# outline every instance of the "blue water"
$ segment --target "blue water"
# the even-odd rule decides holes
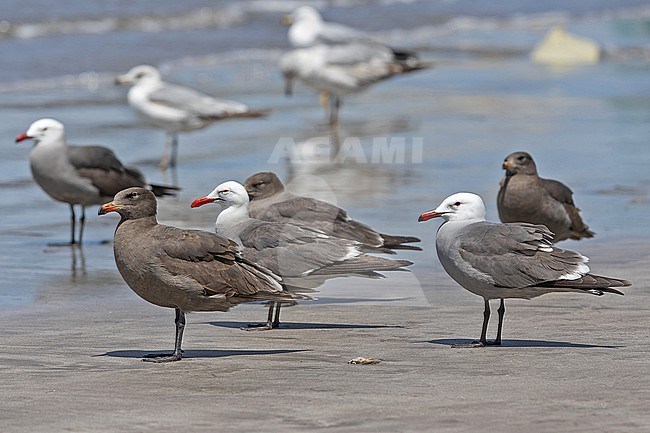
[[[406,145],[405,162],[362,163],[358,158],[336,167],[313,160],[289,163],[285,159],[270,161],[279,143],[300,143],[328,135],[323,111],[311,90],[299,86],[293,98],[284,98],[276,60],[287,46],[286,29],[278,23],[298,3],[293,1],[76,1],[59,2],[5,1],[0,26],[0,135],[4,144],[0,168],[0,269],[0,306],[24,308],[60,302],[105,302],[130,295],[114,269],[111,247],[99,242],[111,238],[116,221],[110,217],[98,218],[90,208],[86,234],[89,244],[80,252],[49,248],[45,244],[68,239],[68,207],[51,200],[32,182],[27,160],[30,144],[14,145],[13,139],[39,117],[54,117],[65,123],[70,144],[100,144],[111,147],[126,162],[139,165],[153,182],[175,181],[154,166],[162,151],[163,134],[140,124],[126,104],[125,89],[113,87],[112,77],[139,63],[159,65],[167,79],[190,85],[212,94],[274,110],[267,119],[224,122],[180,138],[180,165],[174,178],[183,189],[179,197],[160,203],[161,222],[211,230],[218,209],[189,210],[190,201],[227,179],[243,180],[256,171],[273,170],[300,191],[320,195],[343,205],[352,216],[390,233],[421,235],[425,252],[401,255],[414,262],[419,277],[436,263],[433,240],[436,224],[416,224],[417,216],[454,192],[465,189],[483,195],[490,219],[496,219],[495,200],[503,157],[515,150],[531,151],[543,176],[558,179],[570,185],[587,224],[599,235],[593,240],[564,243],[568,247],[600,255],[605,248],[619,255],[631,242],[638,246],[636,254],[648,254],[642,243],[650,237],[650,97],[650,4],[639,1],[527,1],[515,3],[483,1],[421,1],[311,2],[323,8],[324,17],[361,28],[394,45],[416,49],[437,67],[377,85],[365,93],[347,98],[342,111],[342,136],[369,161],[377,140],[400,140]],[[601,42],[606,56],[598,65],[568,69],[549,69],[529,63],[528,53],[551,26],[564,21],[568,30]],[[413,143],[422,143],[422,159],[412,159]]]

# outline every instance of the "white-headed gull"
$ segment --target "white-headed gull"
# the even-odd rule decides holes
[[[500,224],[485,221],[485,205],[478,195],[464,192],[452,195],[444,200],[436,209],[420,214],[419,221],[440,217],[445,220],[438,230],[436,237],[436,246],[439,259],[447,273],[465,289],[484,298],[485,303],[484,320],[480,339],[476,346],[491,344],[501,345],[501,333],[505,309],[504,298],[530,299],[550,292],[569,292],[586,293],[601,296],[604,292],[622,294],[615,287],[630,286],[630,281],[590,274],[587,264],[588,258],[576,252],[557,248],[552,244],[553,234],[544,226],[525,223]],[[496,340],[490,343],[485,339],[490,313],[490,299],[500,299],[499,320]]]
[[[111,198],[118,192],[129,187],[140,186],[148,186],[157,196],[172,195],[177,188],[173,187],[149,184],[138,169],[124,166],[110,149],[100,146],[71,146],[66,143],[64,125],[57,120],[46,118],[33,122],[28,130],[16,138],[16,142],[32,139],[35,143],[31,150],[29,158],[32,175],[37,184],[53,199],[69,204],[71,215],[71,239],[69,245],[82,244],[86,206],[100,204]],[[76,216],[74,206],[81,206],[80,226],[78,240],[75,237]]]
[[[219,120],[233,118],[259,117],[267,114],[267,110],[253,110],[243,103],[227,100],[221,100],[187,87],[163,81],[159,71],[155,67],[147,65],[140,65],[134,67],[125,74],[118,76],[115,80],[116,84],[127,84],[132,86],[129,90],[127,97],[129,104],[143,121],[155,127],[165,130],[167,134],[166,148],[160,166],[164,169],[168,164],[175,167],[179,132],[187,132],[201,129]]]
[[[193,201],[192,208],[215,202],[225,207],[216,220],[216,233],[237,241],[243,248],[242,253],[244,257],[269,269],[283,278],[287,286],[304,287],[315,287],[332,277],[356,276],[379,277],[378,271],[400,270],[412,263],[404,260],[393,260],[364,254],[358,242],[332,237],[321,231],[284,222],[273,222],[257,220],[249,217],[248,207],[249,199],[246,189],[239,182],[229,181],[219,185],[209,194]],[[276,319],[271,322],[273,304],[271,305],[267,326],[260,329],[271,329],[279,323],[279,307],[276,313]]]

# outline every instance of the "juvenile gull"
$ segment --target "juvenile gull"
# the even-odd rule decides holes
[[[378,271],[401,270],[412,263],[404,260],[391,260],[364,254],[361,250],[358,242],[332,237],[321,231],[284,222],[270,222],[249,218],[248,206],[249,200],[246,189],[240,183],[229,181],[218,185],[209,195],[195,199],[191,207],[198,207],[209,203],[218,202],[225,208],[219,215],[216,222],[216,232],[236,241],[243,247],[243,256],[266,267],[283,278],[287,286],[315,287],[332,277],[356,276],[379,277]],[[271,323],[273,304],[269,310],[269,320],[265,329],[271,329],[279,324],[279,316],[280,304],[277,302],[276,319]]]
[[[182,356],[181,347],[186,313],[197,311],[226,311],[240,303],[258,301],[289,301],[309,298],[303,295],[292,294],[284,291],[281,278],[265,268],[242,257],[235,242],[213,233],[196,230],[189,230],[158,224],[156,217],[156,199],[152,193],[142,188],[129,188],[117,194],[112,202],[104,204],[99,210],[99,216],[116,211],[121,217],[114,236],[114,254],[117,267],[124,280],[135,293],[145,300],[158,306],[175,309],[176,338],[174,353],[161,355],[147,355],[143,360],[155,362],[167,362],[180,360]]]
[[[446,272],[465,289],[484,298],[485,306],[483,326],[480,339],[473,347],[501,344],[501,334],[505,309],[504,298],[530,299],[550,292],[569,292],[586,293],[601,296],[606,292],[623,295],[615,288],[631,285],[627,280],[589,274],[588,258],[576,252],[558,248],[552,245],[553,234],[544,226],[525,223],[512,223],[506,224],[492,223],[485,221],[485,209],[482,199],[477,195],[469,193],[457,193],[445,199],[436,209],[420,214],[419,221],[424,221],[441,216],[445,220],[438,230],[436,237],[436,246],[439,259]],[[490,312],[490,299],[500,299],[499,318],[496,341],[488,343],[486,335]]]
[[[569,239],[591,238],[595,235],[583,221],[573,201],[571,189],[562,183],[554,180],[544,179],[538,176],[536,166],[530,154],[523,152],[514,152],[506,157],[503,164],[503,169],[507,171],[500,183],[500,188],[497,198],[497,206],[501,222],[524,222],[545,225],[550,231],[554,233],[553,242]]]
[[[141,172],[136,168],[124,166],[109,148],[98,146],[72,146],[66,144],[63,124],[57,120],[45,118],[35,121],[26,132],[16,137],[16,143],[29,139],[35,142],[31,150],[29,160],[33,178],[44,191],[54,199],[69,204],[71,215],[71,239],[69,245],[82,244],[85,219],[85,207],[89,205],[97,205],[109,200],[118,192],[126,188],[135,186],[148,187],[158,196],[174,195],[175,187],[148,184]],[[81,206],[79,237],[75,239],[76,224],[75,205]]]
[[[155,127],[165,130],[167,134],[166,146],[160,165],[164,170],[168,165],[173,167],[176,163],[178,139],[178,132],[187,132],[201,129],[217,121],[232,118],[260,117],[266,115],[267,111],[253,110],[246,105],[235,101],[218,99],[190,88],[175,84],[168,83],[162,80],[160,73],[155,67],[147,65],[135,66],[125,74],[119,76],[115,79],[116,84],[127,84],[132,86],[129,90],[127,97],[129,104],[143,121]]]
[[[346,211],[332,204],[317,199],[295,195],[285,190],[284,186],[276,174],[271,172],[260,172],[249,177],[244,184],[250,199],[248,210],[251,218],[268,221],[287,222],[319,230],[331,236],[360,242],[364,247],[390,253],[392,249],[402,249],[421,250],[420,247],[405,244],[416,242],[420,242],[420,238],[409,236],[396,236],[380,233],[369,226],[349,218]]]

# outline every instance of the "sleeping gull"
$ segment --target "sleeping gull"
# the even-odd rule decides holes
[[[217,121],[232,118],[260,117],[267,114],[267,111],[252,110],[244,104],[234,101],[217,99],[213,97],[184,86],[168,83],[162,80],[160,73],[155,67],[147,65],[135,66],[125,74],[118,76],[115,80],[116,84],[127,84],[132,86],[127,95],[128,102],[142,120],[155,127],[165,130],[167,134],[166,148],[160,165],[164,170],[168,165],[175,167],[176,159],[179,132],[186,132],[201,129]]]
[[[588,258],[576,252],[558,248],[552,245],[553,234],[544,226],[525,223],[512,223],[506,224],[492,223],[485,221],[485,209],[482,199],[477,195],[469,193],[457,193],[445,199],[436,209],[420,214],[419,221],[440,217],[445,220],[438,230],[436,237],[437,254],[444,269],[456,282],[469,291],[483,297],[485,302],[484,320],[480,340],[471,346],[478,347],[490,344],[500,345],[506,298],[517,298],[530,299],[550,292],[568,292],[587,293],[600,296],[606,292],[623,295],[615,288],[631,285],[627,280],[589,274]],[[500,299],[499,318],[496,341],[488,343],[486,335],[490,312],[490,299]]]
[[[529,153],[523,152],[514,152],[506,157],[503,164],[503,169],[507,171],[500,183],[501,186],[497,198],[497,205],[500,218],[502,222],[525,222],[535,224],[543,224],[554,233],[553,242],[569,239],[591,238],[595,235],[583,221],[573,201],[571,189],[559,181],[540,178],[537,173],[536,165]]]
[[[133,167],[125,167],[109,148],[98,146],[71,146],[66,144],[63,124],[57,120],[44,118],[33,122],[28,130],[16,138],[16,142],[32,139],[35,143],[31,150],[29,159],[32,174],[34,179],[44,191],[54,199],[69,204],[71,215],[71,239],[69,245],[82,244],[85,219],[85,206],[103,203],[125,188],[137,186],[149,186],[157,196],[174,195],[175,187],[148,184],[141,172]],[[78,240],[75,239],[75,228],[76,222],[75,205],[81,205],[80,227]]]
[[[251,176],[246,180],[244,185],[251,200],[248,207],[251,218],[269,221],[278,221],[291,223],[320,230],[331,236],[360,242],[366,248],[392,254],[391,249],[402,249],[421,250],[420,247],[405,244],[416,242],[420,242],[420,238],[409,236],[397,236],[380,233],[367,225],[349,218],[346,211],[330,203],[313,198],[295,195],[285,190],[283,183],[274,172],[260,172]]]
[[[308,299],[307,296],[288,293],[283,289],[282,279],[265,268],[242,257],[235,242],[213,233],[196,230],[186,230],[156,223],[156,200],[153,194],[143,188],[130,188],[118,193],[112,201],[103,205],[99,210],[100,216],[114,211],[122,216],[114,236],[114,252],[116,265],[124,280],[135,293],[145,300],[158,306],[175,309],[176,338],[173,354],[148,354],[143,360],[155,362],[179,361],[182,357],[181,347],[186,313],[197,311],[226,311],[241,303],[259,301],[291,301],[297,299]]]
[[[354,276],[381,277],[378,271],[400,270],[413,263],[403,260],[393,260],[364,254],[360,249],[361,243],[329,236],[321,231],[284,222],[270,222],[249,218],[248,206],[249,200],[247,191],[240,183],[229,181],[221,184],[206,196],[198,198],[192,203],[192,208],[215,202],[225,207],[216,220],[216,232],[238,242],[243,248],[242,253],[244,257],[269,269],[283,278],[287,286],[308,287],[316,287],[328,279],[336,277]],[[272,322],[273,304],[269,307],[269,318],[266,326],[259,329],[271,329],[279,324],[280,303],[277,303],[276,318]]]

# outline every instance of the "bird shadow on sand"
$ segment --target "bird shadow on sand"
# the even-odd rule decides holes
[[[557,341],[533,340],[502,340],[501,346],[486,346],[486,348],[495,347],[535,347],[558,348],[596,348],[615,349],[623,346],[607,345],[597,345],[576,343]],[[465,339],[436,339],[434,340],[422,341],[426,343],[442,345],[453,347],[456,346],[460,347],[467,346],[476,341],[477,340]]]
[[[354,324],[328,323],[314,323],[292,322],[282,322],[278,330],[287,329],[292,329],[369,329],[392,328],[403,328],[403,326],[397,325],[376,325]],[[216,321],[214,322],[205,322],[208,324],[219,327],[230,328],[247,328],[251,323],[239,322],[228,322]]]
[[[306,349],[286,350],[200,350],[183,350],[183,359],[192,358],[219,358],[237,356],[259,356],[281,354],[304,352],[311,351]],[[129,350],[117,350],[94,356],[105,356],[119,358],[142,358],[148,354],[160,354],[170,352],[165,350],[155,351]]]

